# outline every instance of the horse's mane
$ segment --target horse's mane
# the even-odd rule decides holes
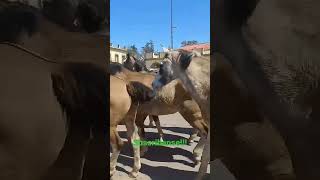
[[[146,72],[140,72],[132,71],[128,69],[122,64],[118,63],[113,63],[113,62],[109,64],[109,66],[108,73],[109,71],[110,75],[119,76],[126,78],[129,77],[130,79],[130,77],[142,74],[150,76],[153,76],[154,78],[155,74],[154,73]]]
[[[95,32],[105,28],[103,26],[103,20],[95,10],[95,8],[90,4],[83,3],[79,5],[76,9],[72,5],[70,1],[65,0],[61,0],[45,1],[42,8],[38,9],[26,3],[22,3],[17,1],[13,2],[6,0],[0,0],[0,25],[1,29],[0,34],[0,42],[6,41],[11,42],[18,42],[20,38],[24,35],[31,36],[38,31],[42,20],[48,20],[51,22],[56,24],[65,29],[69,30],[79,31],[83,29],[88,33]],[[73,29],[71,20],[74,16],[78,17],[82,21],[82,25],[80,29]]]
[[[131,98],[133,102],[141,102],[150,101],[153,97],[152,93],[153,91],[152,89],[139,82],[135,81],[132,81],[127,83],[127,91]]]
[[[6,41],[11,42],[17,42],[21,36],[26,32],[29,37],[32,36],[38,30],[40,18],[40,12],[35,8],[26,4],[18,2],[11,2],[4,0],[0,2],[0,25],[1,29],[0,34],[0,42]]]
[[[122,64],[118,63],[115,63],[113,62],[109,64],[108,73],[109,71],[110,75],[115,75],[121,73],[131,72],[129,69],[125,68]]]

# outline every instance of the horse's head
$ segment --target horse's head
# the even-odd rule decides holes
[[[107,20],[106,22],[107,16],[107,0],[40,0],[40,9],[42,9],[43,13],[47,18],[71,31],[83,31],[88,33],[92,33],[104,30],[107,26],[106,27]]]
[[[146,66],[145,61],[141,60],[137,60],[136,58],[135,62],[134,67],[135,65],[135,71],[139,72],[144,71],[148,71],[147,67]]]
[[[184,51],[171,51],[166,54],[164,59],[160,64],[159,72],[157,74],[155,79],[152,84],[154,90],[156,91],[158,90],[178,77],[177,73],[178,73],[187,69],[191,61],[194,54]]]
[[[129,69],[131,71],[135,71],[135,59],[129,54],[127,54],[127,57],[123,64],[125,68]]]
[[[141,61],[137,59],[133,56],[129,54],[127,54],[127,58],[125,62],[124,63],[124,67],[132,71],[139,72],[146,70],[147,70],[146,66],[144,62],[145,61]]]

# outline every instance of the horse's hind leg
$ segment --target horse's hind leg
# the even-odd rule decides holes
[[[201,164],[199,168],[199,172],[197,176],[196,180],[202,180],[204,177],[207,171],[207,168],[210,161],[210,130],[209,128],[208,133],[205,144],[203,151],[203,154],[201,160]]]
[[[115,174],[116,168],[117,160],[121,150],[122,146],[123,146],[123,142],[120,137],[116,129],[116,127],[111,127],[110,130],[110,141],[112,149],[112,153],[110,161],[110,176],[113,176],[114,172]]]
[[[161,127],[160,123],[159,118],[158,116],[149,116],[150,119],[150,117],[153,118],[154,123],[155,121],[156,127],[157,129],[160,137],[160,141],[163,142],[163,138],[164,134]]]
[[[201,161],[201,157],[205,146],[206,140],[207,142],[206,136],[201,136],[199,141],[197,145],[195,147],[193,151],[193,153],[195,160],[195,164],[197,164]]]
[[[144,114],[145,113],[138,112],[136,118],[135,122],[138,127],[138,133],[141,141],[144,141],[145,139],[145,135],[144,122],[146,118],[148,115]],[[148,151],[148,147],[147,146],[143,146],[141,147],[140,148],[140,156],[142,156]],[[130,137],[128,133],[128,137],[130,140]],[[151,117],[149,114],[149,119]],[[131,141],[132,140],[128,141],[131,142]]]
[[[154,120],[152,115],[149,115],[149,125],[148,126],[149,128],[154,127],[154,123],[153,125]]]
[[[135,120],[133,119],[126,119],[126,125],[128,137],[130,137],[132,146],[133,146],[134,156],[134,163],[132,173],[131,171],[130,176],[134,177],[138,177],[137,176],[141,167],[140,156],[140,147],[139,142],[140,138],[138,132],[138,128],[135,123]]]

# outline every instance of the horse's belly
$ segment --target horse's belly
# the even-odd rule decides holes
[[[140,110],[146,113],[146,114],[153,115],[164,115],[173,114],[177,112],[178,112],[178,110],[176,106],[171,106],[166,104],[158,103],[154,103],[156,102],[151,103],[147,102],[148,103],[145,103],[140,106]]]
[[[40,66],[34,65],[30,59],[22,59],[19,67],[18,64],[5,62],[0,67],[0,158],[0,179],[5,180],[14,179],[35,180],[46,171],[49,166],[57,157],[64,143],[66,127],[62,112],[52,92],[50,74],[49,72]],[[7,60],[0,57],[2,61]],[[16,62],[16,59],[11,60]]]

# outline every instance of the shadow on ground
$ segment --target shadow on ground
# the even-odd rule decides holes
[[[162,166],[155,167],[145,164],[143,164],[141,169],[140,170],[140,174],[142,173],[148,175],[153,180],[169,180],[173,179],[180,178],[184,180],[194,180],[197,174],[197,172],[187,171],[174,169]],[[122,156],[119,156],[119,160],[118,161],[123,163],[124,165],[128,166],[132,166],[133,162],[133,159]],[[117,167],[117,170],[125,173],[127,174],[130,172],[128,172],[124,169],[120,167]]]
[[[147,151],[141,160],[142,165],[139,176],[138,175],[137,180],[167,180],[179,178],[186,180],[192,180],[196,178],[197,172],[193,159],[192,149],[195,145],[191,146],[187,144],[185,145],[173,147],[173,146],[168,147],[164,146],[149,146]],[[117,171],[119,172],[117,176],[112,178],[114,180],[130,179],[127,175],[132,168],[133,162],[133,154],[132,147],[130,143],[126,142],[121,151],[120,155],[118,159]],[[164,141],[178,141],[181,139],[187,140],[192,132],[192,128],[168,127],[162,127],[164,131]],[[146,140],[154,140],[159,139],[159,135],[155,128],[146,128]],[[119,134],[122,139],[127,139],[126,131],[122,129]]]
[[[153,146],[149,146],[147,151],[143,157],[151,161],[164,162],[172,162],[181,163],[188,166],[193,167],[196,165],[192,162],[193,160],[193,155],[190,151],[177,147]],[[124,155],[132,157],[133,153],[131,144],[127,143],[126,143],[123,148],[121,152],[122,155]],[[169,134],[166,134],[164,139],[167,141],[177,141],[181,139],[183,139],[187,140],[187,139],[181,136]],[[158,133],[148,132],[146,132],[146,139],[149,140],[154,140],[159,138],[159,137]],[[178,155],[186,157],[189,161],[190,162],[181,160],[173,159],[173,155]],[[119,133],[122,138],[126,138],[126,132],[119,132]],[[188,145],[182,145],[185,146],[190,146]]]

